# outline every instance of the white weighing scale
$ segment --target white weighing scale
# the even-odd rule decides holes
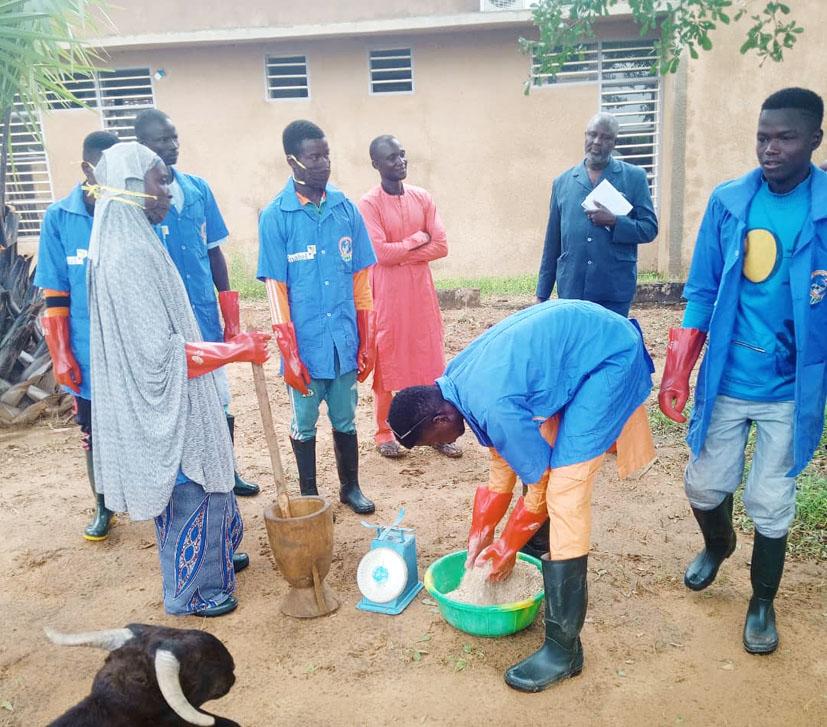
[[[362,521],[363,526],[375,529],[377,534],[371,543],[370,550],[361,560],[357,569],[357,585],[363,597],[356,606],[361,610],[396,615],[400,613],[406,608],[423,586],[422,582],[418,580],[418,572],[415,537],[413,529],[399,527],[406,511],[402,507],[393,523],[386,527],[375,525]]]

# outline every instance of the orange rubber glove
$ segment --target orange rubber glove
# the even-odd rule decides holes
[[[373,310],[356,310],[359,338],[359,346],[357,356],[357,378],[358,382],[364,382],[374,368],[376,356],[375,337],[376,333],[375,314]]]
[[[548,516],[547,512],[533,513],[526,509],[524,503],[524,498],[520,496],[500,537],[481,552],[474,563],[475,567],[481,567],[490,560],[494,564],[488,580],[493,581],[499,581],[509,577],[516,561],[517,552],[525,545],[546,520]]]
[[[41,326],[53,364],[53,371],[55,379],[58,383],[67,387],[76,393],[80,394],[80,385],[82,381],[82,376],[80,368],[72,352],[70,341],[69,317],[65,316],[46,316],[41,319]]]
[[[271,335],[263,332],[253,331],[238,334],[232,341],[223,343],[205,342],[194,342],[185,344],[188,378],[195,378],[221,367],[226,364],[234,362],[248,362],[263,365],[269,357],[267,342],[271,339]]]
[[[272,328],[283,360],[283,374],[285,382],[305,396],[309,394],[308,386],[312,380],[306,367],[300,358],[294,325],[290,322],[274,324]]]
[[[481,486],[477,488],[474,501],[471,527],[469,532],[467,548],[468,553],[465,565],[466,569],[472,567],[479,554],[493,541],[495,528],[506,512],[510,503],[512,495],[511,491],[501,493],[493,491],[486,486]]]
[[[218,295],[218,300],[221,311],[224,324],[224,341],[228,342],[241,332],[240,325],[240,317],[239,292],[229,290],[227,291],[220,291]]]
[[[658,398],[660,408],[664,415],[676,422],[683,423],[686,419],[682,412],[689,398],[689,377],[693,368],[699,357],[706,338],[706,333],[694,328],[672,328],[669,332],[669,339],[667,347],[667,355]]]

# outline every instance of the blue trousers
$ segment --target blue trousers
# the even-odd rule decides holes
[[[334,430],[344,433],[351,434],[356,433],[355,416],[358,397],[356,373],[355,370],[329,379],[312,379],[309,388],[309,395],[305,396],[291,387],[287,387],[292,410],[291,429],[291,437],[296,440],[305,441],[315,437],[320,406],[323,401],[327,404],[328,417]]]

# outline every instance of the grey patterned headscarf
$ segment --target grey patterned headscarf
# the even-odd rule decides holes
[[[141,201],[142,197],[119,194],[115,190],[143,193],[145,173],[161,161],[150,149],[133,142],[118,144],[105,151],[95,170],[96,182],[108,188],[97,202],[89,249],[88,284],[90,321],[93,451],[96,486],[104,495],[107,508],[127,512],[134,521],[158,516],[169,502],[180,467],[188,478],[202,485],[206,492],[230,492],[234,484],[234,460],[225,417],[212,373],[188,380],[184,342],[202,341],[181,277],[141,208],[121,200]]]

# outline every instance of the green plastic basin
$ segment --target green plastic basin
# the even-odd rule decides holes
[[[503,604],[482,606],[458,602],[450,598],[447,593],[457,588],[465,571],[464,564],[468,552],[464,550],[444,556],[432,564],[425,573],[424,587],[435,600],[442,616],[449,624],[466,633],[484,637],[498,637],[513,634],[529,626],[534,620],[540,607],[544,595],[542,590],[532,597],[518,602]],[[541,570],[541,563],[538,559],[520,552],[517,557]]]

